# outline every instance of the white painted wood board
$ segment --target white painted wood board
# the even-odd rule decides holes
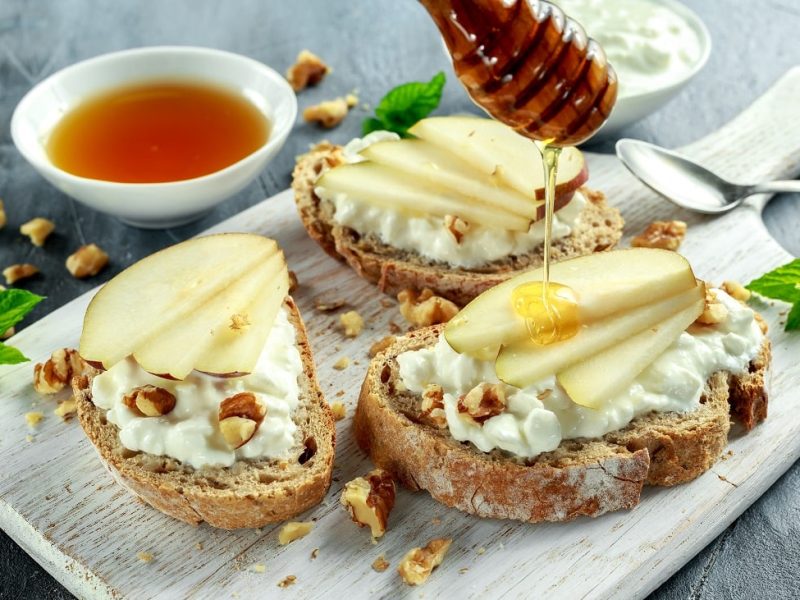
[[[76,596],[98,598],[253,598],[480,597],[641,598],[660,584],[723,530],[800,456],[800,334],[788,335],[782,331],[782,305],[758,305],[769,322],[774,355],[769,419],[746,436],[735,429],[729,446],[733,454],[692,483],[668,489],[646,489],[637,509],[569,523],[532,525],[479,519],[439,505],[425,493],[400,492],[387,535],[373,546],[366,531],[354,527],[337,503],[343,483],[371,468],[350,435],[351,419],[371,344],[388,333],[388,321],[403,322],[396,307],[382,307],[383,295],[325,254],[304,233],[287,190],[218,225],[210,231],[255,231],[278,239],[301,283],[295,297],[307,322],[323,389],[330,402],[341,398],[348,405],[348,417],[337,424],[338,439],[335,480],[323,503],[300,517],[317,521],[311,535],[286,547],[277,546],[277,527],[231,532],[179,523],[138,502],[110,479],[76,421],[65,424],[52,413],[55,401],[37,396],[30,387],[32,363],[0,368],[0,526]],[[765,198],[754,200],[731,214],[715,218],[689,215],[658,198],[629,175],[614,157],[590,155],[591,185],[606,192],[612,204],[620,207],[627,222],[627,239],[656,218],[682,218],[690,224],[682,250],[703,278],[718,282],[727,277],[745,282],[792,258],[770,238],[759,217]],[[682,150],[723,174],[744,181],[797,176],[800,166],[800,69],[792,70],[739,118]],[[83,314],[91,294],[84,295],[21,332],[13,342],[37,362],[45,359],[54,348],[77,345]],[[422,589],[404,588],[393,568],[408,549],[438,535],[455,539],[445,562]],[[337,315],[323,315],[312,308],[316,296],[344,298],[366,318],[367,328],[357,340],[345,340],[336,328]],[[47,416],[37,429],[29,430],[22,415],[31,410],[42,410]],[[385,573],[375,573],[369,565],[382,553],[393,567]],[[342,355],[355,361],[345,372],[331,366]],[[280,590],[276,584],[290,573],[298,578],[294,586]],[[149,564],[136,558],[140,550],[154,554]],[[255,564],[265,564],[265,573],[254,572]],[[318,558],[311,560],[312,549],[319,548]]]

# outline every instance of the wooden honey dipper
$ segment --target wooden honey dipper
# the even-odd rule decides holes
[[[575,145],[586,140],[596,132],[609,116],[617,96],[617,77],[599,44],[590,38],[578,23],[570,19],[556,6],[544,0],[420,0],[438,26],[450,53],[457,75],[475,102],[495,118],[514,128],[522,135],[557,146]]]

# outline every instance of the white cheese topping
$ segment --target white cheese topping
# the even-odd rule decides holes
[[[675,12],[667,5],[651,0],[555,0],[567,15],[580,23],[591,37],[599,42],[619,77],[619,98],[646,92],[666,86],[680,79],[693,69],[700,59],[702,51],[699,35],[682,16]]]
[[[333,202],[335,207],[334,218],[337,223],[350,228],[363,235],[375,235],[385,244],[402,250],[413,251],[427,258],[463,268],[474,268],[507,256],[527,253],[544,242],[544,220],[537,221],[527,232],[509,231],[472,224],[459,244],[444,226],[442,217],[429,216],[409,216],[400,212],[376,206],[342,193],[334,194],[321,187],[316,187],[315,192],[319,198]],[[580,192],[576,192],[570,202],[554,214],[552,236],[556,239],[568,236],[586,203],[586,199]],[[383,141],[400,139],[395,133],[378,131],[369,134],[362,139],[355,139],[345,146],[343,153],[346,161],[352,163],[363,161],[359,153],[371,144]]]
[[[457,399],[481,382],[498,383],[493,361],[482,361],[453,351],[442,336],[434,347],[402,353],[398,358],[401,381],[410,392],[421,393],[428,384],[435,383],[443,387],[446,418],[451,435],[457,440],[470,442],[484,453],[497,448],[526,459],[556,448],[562,440],[583,437],[594,438],[622,428],[638,416],[654,411],[688,412],[697,408],[706,380],[716,371],[742,372],[759,351],[763,336],[752,311],[720,290],[715,290],[717,297],[728,309],[727,319],[714,327],[690,328],[652,364],[634,380],[628,390],[608,401],[600,409],[591,409],[575,404],[551,376],[523,389],[506,386],[508,403],[506,412],[485,421],[482,426],[458,416]]]
[[[121,444],[130,450],[171,457],[195,468],[211,465],[231,466],[236,460],[262,458],[284,458],[298,442],[298,429],[292,418],[299,401],[298,377],[304,368],[295,341],[295,327],[290,323],[286,310],[281,308],[253,372],[245,377],[227,378],[215,377],[194,371],[183,381],[168,380],[145,372],[132,358],[127,358],[93,379],[92,391],[93,403],[106,411],[107,420],[119,427]],[[227,445],[218,428],[218,412],[220,403],[227,397],[243,391],[253,392],[266,407],[266,416],[252,438],[240,448],[233,450]],[[177,400],[174,410],[162,417],[140,417],[121,401],[135,386],[152,385],[168,390]]]

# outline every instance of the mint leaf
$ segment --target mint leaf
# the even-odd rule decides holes
[[[44,298],[25,290],[17,289],[11,289],[0,292],[0,335],[20,321]]]
[[[0,341],[0,364],[12,365],[27,362],[29,359],[22,354],[18,349],[4,344]]]
[[[746,288],[769,298],[786,301],[792,303],[800,302],[800,259],[795,259],[787,264],[779,267],[763,275],[745,286]]]
[[[375,109],[375,118],[366,119],[361,127],[365,134],[380,129],[392,131],[404,137],[408,137],[408,129],[417,122],[430,114],[439,104],[446,79],[443,72],[439,72],[428,82],[410,82],[396,87],[387,93]]]

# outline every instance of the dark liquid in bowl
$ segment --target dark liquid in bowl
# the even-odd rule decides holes
[[[64,171],[87,178],[126,183],[152,183],[185,180],[213,173],[233,164],[260,148],[269,139],[270,123],[263,113],[243,95],[234,91],[200,82],[159,82],[142,83],[113,89],[87,99],[65,114],[52,131],[46,145],[46,151],[53,164]]]

